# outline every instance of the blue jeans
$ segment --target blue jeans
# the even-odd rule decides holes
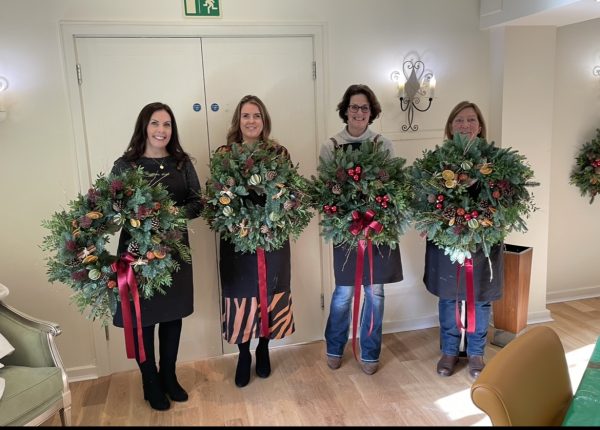
[[[361,313],[360,336],[359,342],[360,348],[360,359],[366,362],[378,362],[381,348],[382,334],[382,324],[384,308],[384,284],[379,284],[364,286],[364,299]],[[338,357],[342,357],[348,338],[351,319],[354,290],[354,286],[336,286],[332,296],[330,311],[325,332],[325,336],[327,347],[327,355]],[[373,315],[372,333],[368,334],[371,326],[371,315]]]
[[[456,300],[447,300],[439,299],[439,314],[441,350],[443,354],[454,356],[459,356],[459,351],[461,336],[456,320]],[[491,310],[491,302],[476,301],[475,304],[475,321],[476,327],[474,333],[466,333],[467,353],[468,356],[483,356],[486,343]]]

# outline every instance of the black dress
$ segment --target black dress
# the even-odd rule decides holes
[[[449,256],[444,254],[444,250],[439,248],[432,242],[428,240],[426,245],[424,282],[428,291],[443,300],[466,300],[466,270],[462,268],[460,274],[460,285],[457,296],[457,264],[451,262]],[[502,296],[502,291],[504,270],[503,243],[491,247],[489,261],[481,249],[472,255],[473,265],[473,275],[475,294],[475,300],[485,302],[499,300]],[[490,272],[490,261],[492,270]]]
[[[150,158],[142,157],[134,162],[128,162],[120,158],[116,160],[111,173],[120,173],[128,169],[143,167],[146,173],[159,175],[160,181],[169,192],[170,196],[181,210],[185,210],[185,214],[188,219],[197,218],[200,214],[202,205],[199,193],[200,185],[195,169],[190,161],[184,162],[180,167],[174,157],[170,156],[162,158]],[[140,299],[142,326],[150,326],[158,323],[176,320],[190,315],[193,311],[193,279],[192,264],[178,260],[181,269],[172,273],[173,281],[170,287],[165,288],[166,294],[156,293],[151,299]],[[126,251],[126,245],[129,235],[125,230],[121,230],[118,248],[118,255]],[[123,321],[120,303],[113,318],[113,325],[123,328]],[[187,230],[183,235],[182,242],[189,246]],[[135,308],[131,306],[134,327],[136,327]],[[160,169],[160,163],[165,169]]]
[[[233,244],[222,238],[220,244],[219,272],[220,274],[222,299],[222,331],[224,339],[230,344],[239,344],[261,336],[261,324],[258,269],[258,260],[257,253],[246,253],[236,252]],[[292,334],[295,330],[292,307],[292,301],[290,285],[291,271],[290,245],[288,239],[281,249],[265,252],[267,279],[268,324],[269,339],[280,339]],[[259,196],[251,193],[248,197],[257,206],[265,204],[265,196]],[[289,154],[283,146],[276,144],[275,151],[285,154],[289,159]],[[216,151],[227,151],[231,148],[225,144]]]
[[[403,281],[403,275],[401,258],[399,246],[398,244],[394,250],[388,245],[373,245],[373,284],[385,284]],[[336,285],[349,286],[354,285],[357,254],[356,248],[349,251],[347,247],[337,245],[333,247],[335,282]],[[368,252],[366,248],[364,254],[362,285],[371,285]]]

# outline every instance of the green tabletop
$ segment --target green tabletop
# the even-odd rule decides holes
[[[600,336],[596,342],[595,348],[589,361],[586,369],[562,424],[564,426],[600,426]]]

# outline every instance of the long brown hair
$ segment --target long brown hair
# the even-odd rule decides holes
[[[477,136],[484,139],[486,138],[486,126],[484,118],[482,113],[478,106],[475,103],[467,101],[462,101],[454,107],[450,113],[446,123],[445,130],[445,136],[449,139],[453,139],[452,123],[457,115],[463,110],[467,108],[473,108],[477,115],[480,126],[480,131]]]
[[[183,161],[192,159],[183,149],[180,143],[179,138],[177,125],[174,114],[168,105],[160,102],[153,102],[143,107],[137,118],[132,136],[127,148],[122,156],[125,161],[135,161],[142,157],[145,150],[148,137],[147,132],[148,125],[154,112],[162,110],[166,111],[170,115],[171,121],[171,137],[166,147],[167,152],[175,158],[179,167]]]
[[[227,133],[227,144],[236,143],[241,143],[243,140],[243,135],[240,129],[241,119],[241,110],[243,105],[247,103],[251,103],[257,106],[261,114],[263,122],[263,128],[259,140],[265,142],[269,139],[271,128],[271,118],[264,103],[256,96],[252,95],[246,95],[241,99],[236,108],[233,115],[230,127]]]

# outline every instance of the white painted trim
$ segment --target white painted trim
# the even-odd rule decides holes
[[[546,299],[547,297],[547,303],[552,303],[569,301],[600,297],[600,285],[594,286],[577,288],[573,288],[555,291],[551,292],[547,292]]]

